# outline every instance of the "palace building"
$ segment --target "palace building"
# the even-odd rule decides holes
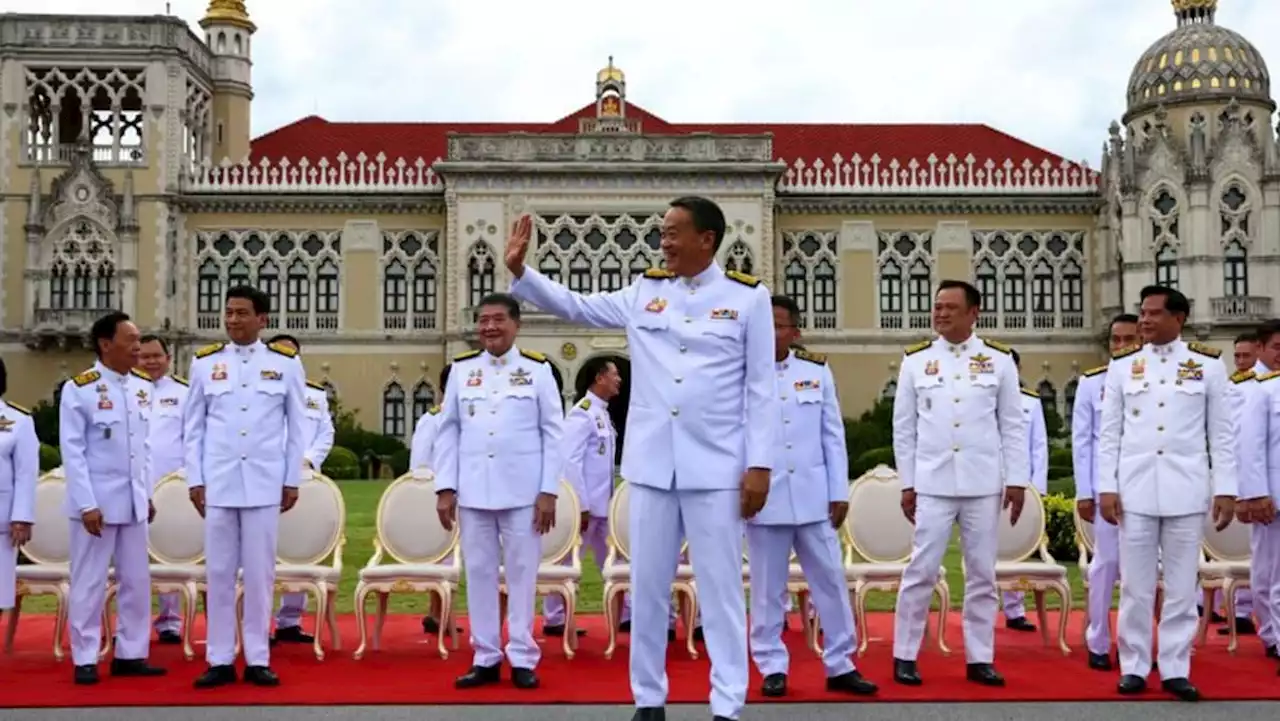
[[[310,379],[324,384],[370,428],[403,438],[436,398],[440,366],[473,341],[472,309],[482,295],[509,285],[502,258],[506,230],[521,212],[535,214],[537,234],[528,263],[582,292],[614,290],[661,261],[658,226],[670,198],[693,193],[717,199],[730,221],[720,260],[799,301],[808,348],[828,354],[849,416],[892,392],[902,347],[929,335],[933,287],[942,278],[971,278],[987,298],[982,332],[1021,350],[1025,383],[1066,416],[1079,373],[1103,362],[1107,319],[1136,307],[1136,291],[1152,281],[1176,285],[1195,300],[1188,333],[1224,348],[1237,333],[1274,314],[1272,298],[1280,291],[1280,147],[1270,122],[1275,108],[1265,61],[1245,38],[1215,23],[1216,0],[1174,0],[1169,31],[1136,58],[1121,119],[1098,135],[1105,148],[1097,171],[984,125],[689,124],[632,101],[623,71],[611,61],[595,75],[594,97],[560,119],[519,123],[340,123],[310,116],[252,139],[249,118],[256,99],[250,70],[255,28],[243,0],[212,0],[197,35],[183,19],[165,16],[0,15],[0,203],[0,351],[9,367],[11,400],[30,405],[51,397],[58,383],[92,363],[86,332],[96,316],[119,307],[174,344],[180,374],[198,346],[222,338],[222,295],[231,284],[252,283],[272,296],[271,328],[298,336]],[[627,358],[624,334],[580,329],[529,311],[520,344],[547,354],[571,396],[583,361],[601,354]]]

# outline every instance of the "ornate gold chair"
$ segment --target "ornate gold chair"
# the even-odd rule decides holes
[[[1198,643],[1206,642],[1213,601],[1213,590],[1219,590],[1223,595],[1229,637],[1228,652],[1235,653],[1238,645],[1235,605],[1237,591],[1250,587],[1251,545],[1251,526],[1234,521],[1222,531],[1217,531],[1211,514],[1205,514],[1202,549],[1204,557],[1200,564],[1198,575],[1203,594],[1203,603],[1205,611],[1201,616],[1197,630]]]
[[[18,551],[31,563],[17,566],[15,605],[9,613],[4,646],[7,654],[12,651],[24,598],[31,596],[52,595],[56,601],[56,615],[52,642],[55,661],[64,660],[63,640],[67,624],[70,595],[70,533],[67,519],[62,507],[66,492],[65,478],[60,467],[45,473],[38,479],[35,494],[35,512],[32,539]]]
[[[1034,488],[1028,487],[1022,512],[1016,524],[1011,523],[1010,508],[1002,509],[997,539],[996,587],[1001,591],[1031,592],[1034,597],[1044,642],[1048,645],[1050,641],[1045,595],[1050,589],[1058,594],[1062,603],[1058,627],[1058,646],[1064,655],[1071,653],[1066,638],[1072,601],[1066,568],[1055,561],[1049,553],[1045,511],[1042,497]]]
[[[436,636],[441,659],[448,659],[444,629],[451,629],[451,646],[456,650],[458,646],[458,631],[452,618],[455,593],[461,576],[460,560],[457,552],[459,534],[457,523],[450,531],[445,530],[436,513],[436,493],[433,476],[418,478],[406,473],[387,487],[381,498],[377,510],[373,557],[360,571],[355,596],[355,611],[360,633],[360,644],[352,656],[357,660],[363,658],[368,641],[366,614],[366,601],[370,593],[377,594],[377,607],[372,647],[379,651],[389,598],[391,593],[435,594],[441,601],[440,633]],[[388,556],[393,563],[383,563]]]

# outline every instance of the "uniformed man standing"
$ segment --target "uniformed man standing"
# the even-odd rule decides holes
[[[1254,392],[1247,402],[1239,422],[1240,490],[1242,510],[1238,509],[1237,517],[1251,523],[1251,573],[1252,609],[1258,619],[1257,633],[1269,658],[1278,658],[1277,645],[1280,635],[1277,623],[1280,619],[1280,524],[1274,523],[1276,503],[1280,502],[1280,423],[1274,411],[1280,406],[1280,361],[1280,320],[1272,320],[1262,325],[1257,332],[1256,378]]]
[[[848,461],[843,420],[833,377],[824,357],[791,347],[800,340],[800,308],[792,298],[776,294],[772,299],[775,340],[776,383],[781,405],[781,442],[776,447],[770,496],[763,510],[746,525],[751,586],[751,650],[754,662],[763,677],[762,694],[770,698],[786,695],[789,656],[782,638],[793,548],[804,573],[824,633],[823,654],[827,690],[858,695],[873,695],[878,687],[857,672],[852,658],[857,644],[847,582],[836,532],[848,513]]]
[[[410,447],[410,471],[416,480],[426,480],[434,478],[432,455],[439,428],[441,405],[434,405],[416,421]],[[438,633],[441,608],[440,597],[432,595],[429,602],[430,606],[428,613],[422,620],[423,632],[429,634]],[[452,364],[447,364],[440,370],[438,387],[443,397]],[[451,557],[445,562],[451,562]]]
[[[512,293],[561,318],[596,328],[626,328],[634,375],[621,474],[631,484],[630,535],[636,542],[631,559],[632,615],[630,674],[638,721],[664,718],[667,693],[665,625],[683,532],[687,534],[706,628],[705,638],[711,662],[711,709],[717,719],[737,719],[744,705],[749,676],[744,593],[742,583],[743,519],[754,517],[767,501],[780,414],[774,379],[772,311],[768,291],[755,277],[723,271],[714,259],[727,229],[723,212],[714,202],[698,196],[673,200],[663,220],[661,247],[667,269],[650,269],[621,290],[585,296],[575,293],[524,265],[532,232],[532,217],[524,216],[516,224],[506,251],[506,264],[513,276]]]
[[[1142,692],[1152,665],[1152,617],[1158,576],[1163,575],[1164,598],[1159,625],[1159,669],[1164,690],[1183,700],[1197,701],[1200,692],[1189,682],[1189,658],[1198,622],[1195,606],[1205,511],[1211,509],[1218,528],[1225,528],[1232,519],[1237,488],[1232,392],[1219,351],[1179,338],[1191,305],[1182,293],[1162,285],[1142,289],[1139,329],[1146,345],[1116,352],[1108,368],[1104,391],[1096,484],[1102,518],[1119,525],[1121,581],[1118,639],[1122,677],[1117,688],[1122,695]]]
[[[70,571],[71,593],[69,615],[75,684],[97,684],[102,623],[109,569],[113,567],[118,588],[115,656],[111,664],[112,676],[159,676],[166,672],[149,664],[151,591],[147,527],[154,514],[148,458],[149,419],[154,388],[150,379],[134,369],[138,361],[140,333],[127,314],[113,311],[94,322],[90,332],[98,359],[94,366],[63,384],[59,413],[59,441],[67,489],[64,509],[70,519]]]
[[[1023,412],[1018,373],[1008,347],[973,335],[982,299],[977,289],[963,281],[943,280],[936,294],[932,320],[939,337],[908,348],[902,361],[894,401],[894,452],[902,485],[902,511],[915,526],[912,556],[902,579],[895,612],[894,666],[895,682],[908,685],[922,684],[916,660],[923,638],[930,601],[954,525],[959,524],[965,568],[964,638],[968,680],[988,686],[1003,686],[1006,680],[994,668],[994,619],[996,612],[995,568],[1002,507],[1008,507],[1014,522],[1020,516],[1029,479],[1027,423]]]
[[[1086,636],[1089,668],[1107,671],[1112,669],[1111,651],[1112,645],[1110,621],[1114,589],[1119,577],[1118,543],[1119,531],[1117,526],[1098,516],[1096,512],[1096,489],[1098,440],[1101,429],[1101,410],[1108,365],[1104,365],[1084,372],[1078,383],[1072,414],[1072,455],[1078,514],[1084,521],[1093,524],[1094,548],[1088,571],[1088,612]],[[1120,314],[1112,320],[1109,327],[1109,346],[1112,353],[1136,344],[1138,340],[1138,317],[1131,314]]]
[[[621,390],[622,378],[615,363],[603,356],[589,360],[583,367],[583,373],[592,380],[583,397],[575,404],[566,417],[563,438],[563,476],[573,485],[581,504],[580,530],[582,534],[582,545],[590,549],[597,568],[602,569],[607,556],[609,531],[608,513],[614,490],[616,434],[607,405]],[[543,632],[545,636],[558,637],[565,633],[564,602],[561,596],[553,594],[545,598]],[[620,623],[630,623],[630,597],[628,593],[624,598]]]
[[[184,460],[183,429],[183,412],[188,390],[187,380],[170,374],[172,359],[168,344],[156,334],[146,334],[140,338],[139,369],[153,380],[154,389],[151,401],[150,439],[150,454],[149,458],[152,489],[159,480],[182,468]],[[159,609],[154,624],[160,644],[176,645],[181,643],[182,616],[179,594],[174,591],[159,596]]]
[[[35,519],[35,487],[39,473],[39,443],[29,409],[2,400],[7,391],[7,369],[0,359],[0,618],[16,604],[16,550],[30,540]]]
[[[195,681],[196,688],[210,688],[235,682],[237,575],[242,571],[244,681],[261,686],[277,686],[281,680],[270,668],[269,629],[274,587],[279,516],[293,507],[297,500],[305,449],[305,375],[296,352],[285,344],[264,345],[259,337],[270,312],[269,297],[253,287],[237,286],[227,290],[224,323],[230,342],[216,343],[196,351],[189,378],[190,390],[184,414],[185,469],[192,502],[205,519],[208,637],[206,657],[210,667]]]
[[[1028,428],[1030,483],[1043,497],[1047,492],[1048,441],[1043,403],[1036,392],[1022,384],[1022,409]],[[1025,617],[1025,594],[1017,591],[1005,591],[1003,595],[1003,608],[1006,619],[1006,627],[1012,630],[1022,632],[1033,632],[1038,628]],[[1015,349],[1011,349],[1010,354],[1020,375],[1021,371],[1020,355]]]
[[[484,349],[464,352],[453,359],[459,373],[451,374],[444,395],[439,431],[434,450],[438,512],[447,530],[456,519],[459,523],[474,660],[469,671],[455,680],[456,687],[469,688],[499,682],[502,658],[499,583],[504,579],[508,590],[507,619],[509,642],[504,653],[512,668],[511,680],[517,688],[532,689],[540,684],[535,671],[541,652],[533,637],[537,571],[541,555],[540,538],[554,523],[559,481],[563,403],[548,359],[542,354],[514,346],[521,322],[519,302],[507,294],[492,294],[482,299],[476,311],[478,335]]]
[[[303,462],[307,473],[320,470],[333,445],[335,430],[326,390],[323,384],[307,380],[305,391],[305,418],[303,424],[304,445]],[[307,602],[307,593],[288,593],[283,595],[276,619],[276,630],[272,641],[309,644],[314,643],[314,637],[303,632],[300,624]],[[300,343],[292,335],[280,334],[268,339],[268,346],[279,345],[292,350],[296,354],[300,353]]]

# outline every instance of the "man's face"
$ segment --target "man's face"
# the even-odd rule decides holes
[[[620,393],[622,381],[621,375],[615,363],[609,362],[597,377],[597,384],[600,391],[598,394],[603,400],[609,400],[615,397]]]
[[[227,300],[225,310],[225,325],[228,336],[233,342],[243,345],[255,342],[266,324],[267,318],[266,314],[259,315],[255,311],[252,301],[246,298],[232,298]]]
[[[139,367],[154,380],[158,380],[168,374],[170,368],[171,358],[159,341],[153,340],[140,344],[139,357]]]
[[[1257,359],[1259,360],[1271,370],[1275,370],[1280,369],[1280,333],[1275,333],[1263,343],[1259,344],[1257,348]]]
[[[1247,371],[1252,369],[1255,365],[1260,356],[1260,348],[1258,344],[1246,341],[1241,341],[1234,344],[1234,363],[1237,371]]]
[[[99,341],[99,345],[104,362],[112,368],[137,368],[139,364],[140,346],[140,333],[135,324],[129,321],[122,321],[116,327],[114,338]]]
[[[969,306],[963,288],[947,288],[938,291],[933,310],[933,321],[934,329],[939,335],[948,336],[972,329],[977,320],[978,308]]]
[[[478,310],[477,321],[478,335],[485,350],[495,356],[500,356],[506,353],[513,345],[520,326],[519,322],[512,318],[507,307],[501,304],[482,305]]]
[[[1140,307],[1139,320],[1139,332],[1145,342],[1166,343],[1171,341],[1180,335],[1181,329],[1180,316],[1169,312],[1166,307],[1167,299],[1162,295],[1152,295],[1143,300]]]
[[[692,216],[687,209],[672,206],[665,214],[662,227],[662,236],[660,246],[668,270],[679,276],[691,276],[700,271],[708,259],[713,256],[715,239],[712,232],[698,232],[695,227]]]
[[[1135,345],[1139,343],[1138,323],[1120,321],[1112,324],[1109,337],[1109,348],[1113,352]]]
[[[775,352],[777,356],[783,356],[791,346],[799,341],[801,335],[794,319],[786,308],[774,307],[773,311],[775,334]]]

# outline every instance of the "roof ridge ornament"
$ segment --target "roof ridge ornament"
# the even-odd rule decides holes
[[[1190,23],[1213,24],[1217,6],[1217,0],[1172,0],[1172,4],[1179,26]]]

